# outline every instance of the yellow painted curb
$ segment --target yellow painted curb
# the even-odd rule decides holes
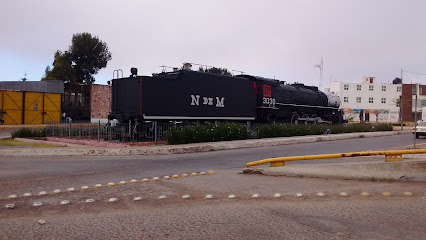
[[[159,179],[159,177],[153,177],[152,181],[158,181]]]
[[[164,176],[163,179],[165,180],[169,180],[170,178],[170,176]]]
[[[110,182],[109,181],[108,186],[114,186],[117,185],[113,182]]]
[[[133,179],[129,182],[132,183],[138,183],[138,180],[134,179]]]
[[[83,186],[82,185],[81,190],[88,190],[90,188],[87,186]]]
[[[120,181],[119,184],[122,185],[123,185],[127,184],[126,181]]]
[[[69,188],[68,187],[67,192],[74,192],[75,190],[75,188],[73,187]]]
[[[213,171],[208,171],[208,174],[215,174],[215,172]]]
[[[148,178],[144,178],[140,181],[144,182],[148,182],[150,180]]]
[[[172,178],[179,178],[179,175],[172,175]]]
[[[102,188],[102,185],[101,184],[97,184],[93,187],[98,188]]]
[[[188,177],[188,174],[182,174],[182,177]]]
[[[196,173],[191,173],[191,176],[198,176],[198,174]]]

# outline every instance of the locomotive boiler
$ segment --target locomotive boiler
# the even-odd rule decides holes
[[[165,72],[148,76],[138,76],[134,68],[130,77],[112,80],[112,98],[110,120],[116,119],[120,122],[138,121],[251,121],[263,123],[282,122],[290,122],[295,124],[322,123],[343,123],[343,112],[339,109],[340,99],[332,94],[328,96],[314,87],[301,84],[285,84],[277,80],[248,75],[229,76],[182,69],[171,72]]]

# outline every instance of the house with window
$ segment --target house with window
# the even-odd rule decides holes
[[[345,114],[345,118],[350,121],[390,122],[398,122],[400,117],[399,100],[402,94],[402,84],[389,84],[377,83],[375,77],[363,77],[360,83],[342,82],[332,82],[330,86],[330,91],[338,95],[342,101],[341,106]]]

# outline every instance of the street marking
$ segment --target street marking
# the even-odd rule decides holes
[[[213,195],[211,194],[207,194],[205,197],[205,199],[212,199],[213,197]]]
[[[170,178],[170,176],[164,176],[163,179],[165,180],[169,180]]]
[[[137,179],[133,179],[129,182],[132,183],[138,183],[138,180]]]
[[[33,195],[30,193],[24,193],[23,196],[26,197],[31,197]]]
[[[122,185],[123,185],[127,184],[126,181],[120,181],[119,184]]]
[[[383,192],[382,195],[388,197],[392,196],[393,195],[389,192]]]
[[[92,199],[87,199],[83,202],[88,203],[92,203],[96,200]]]
[[[14,209],[15,208],[15,204],[6,204],[5,207],[9,209]]]
[[[60,189],[55,189],[53,192],[54,194],[58,194],[62,192]]]
[[[60,205],[67,205],[71,203],[69,200],[64,200],[60,202]]]
[[[317,194],[316,192],[316,196],[321,197],[326,197],[326,194],[322,192],[318,192]]]
[[[87,186],[83,186],[82,185],[81,190],[88,190],[90,188]]]
[[[110,203],[119,201],[118,200],[118,198],[110,198],[108,201]]]
[[[168,198],[164,195],[162,195],[157,198],[159,199],[164,199]]]
[[[340,191],[339,196],[343,197],[347,197],[350,195],[346,192],[341,192]]]
[[[409,192],[404,192],[403,195],[406,196],[413,196],[413,193]]]
[[[109,181],[108,186],[114,186],[117,185],[113,182],[110,182]]]
[[[191,173],[191,176],[198,176],[198,174],[196,173]]]
[[[142,197],[136,197],[132,200],[137,201],[138,201],[142,200]]]
[[[15,194],[11,194],[13,195],[9,195],[8,198],[9,199],[16,199],[17,197],[17,195]]]
[[[273,196],[276,198],[280,198],[281,197],[281,193],[275,193]]]
[[[75,188],[73,187],[69,188],[68,187],[67,192],[74,192],[75,190]]]
[[[208,171],[208,174],[215,174],[215,172],[213,171]]]
[[[179,175],[172,175],[172,178],[179,178]]]
[[[362,191],[361,196],[366,197],[370,197],[371,195],[371,194],[367,192],[363,192]]]
[[[184,199],[189,199],[190,197],[190,195],[186,194],[181,197]]]
[[[303,193],[296,193],[296,197],[303,197],[304,196]]]
[[[182,174],[182,177],[188,177],[188,174]]]
[[[34,202],[32,206],[36,207],[41,206],[44,204],[41,202]]]
[[[231,194],[227,197],[230,199],[234,199],[236,196],[237,195]]]
[[[40,191],[38,195],[41,196],[47,195],[47,192],[45,191]]]
[[[258,198],[260,195],[256,193],[252,194],[251,198]]]
[[[38,219],[38,223],[42,225],[46,224],[46,220],[44,220],[40,219],[39,221]]]
[[[102,188],[102,184],[97,184],[93,187],[98,188]]]
[[[143,177],[142,182],[148,182],[149,181],[148,178],[144,178]]]
[[[159,177],[153,177],[152,180],[154,181],[158,181],[159,179]]]

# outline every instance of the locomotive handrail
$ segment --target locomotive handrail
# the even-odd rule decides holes
[[[397,161],[402,161],[402,154],[419,154],[426,153],[426,149],[414,149],[410,150],[399,150],[377,151],[371,151],[357,152],[343,153],[325,154],[315,155],[295,156],[271,158],[250,162],[245,165],[248,167],[250,167],[262,164],[271,163],[271,167],[284,166],[286,161],[310,160],[338,158],[347,157],[373,156],[376,155],[385,155],[386,162]]]

